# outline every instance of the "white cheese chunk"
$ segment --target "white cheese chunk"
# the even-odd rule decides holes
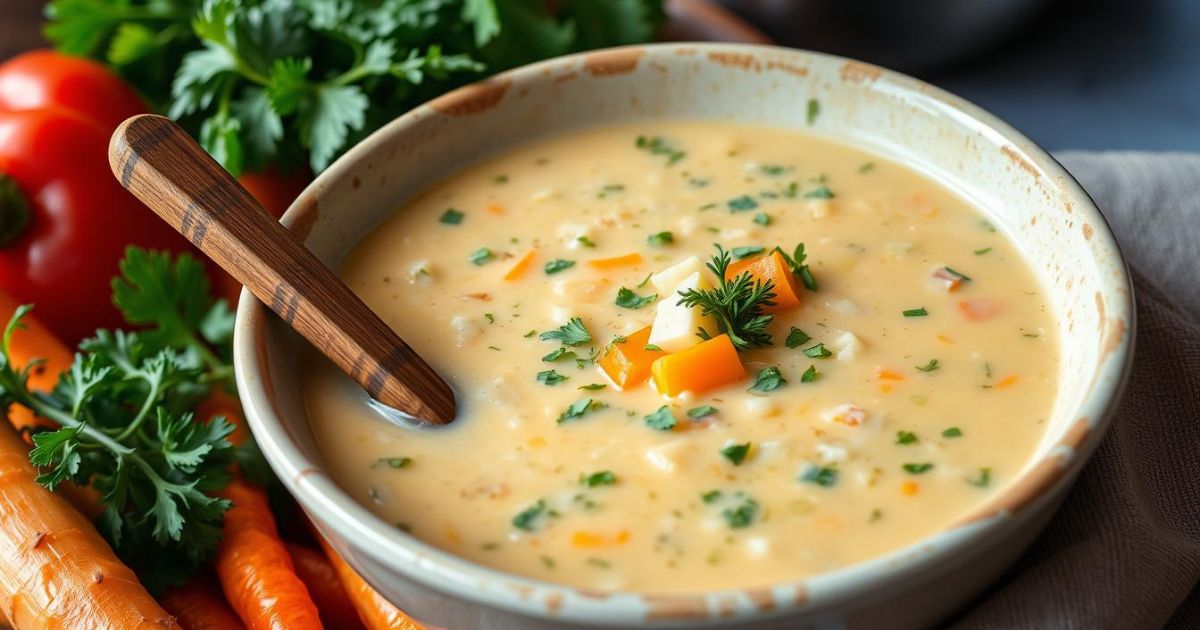
[[[672,290],[680,284],[686,278],[694,273],[699,273],[706,277],[708,272],[703,262],[697,256],[690,256],[657,273],[650,276],[650,283],[658,290],[660,297],[665,299],[675,294]]]
[[[711,333],[716,333],[716,320],[711,316],[702,316],[700,307],[690,307],[678,304],[678,298],[667,298],[659,302],[648,343],[657,346],[667,352],[677,352],[697,344],[702,340],[696,335],[698,328],[702,327]],[[692,289],[711,290],[711,285],[707,279],[698,272],[694,272],[673,288],[669,295],[674,296],[680,292]]]

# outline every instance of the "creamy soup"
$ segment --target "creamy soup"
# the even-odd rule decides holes
[[[406,429],[381,421],[354,383],[314,357],[304,388],[312,426],[335,477],[358,500],[399,529],[452,553],[501,570],[581,587],[663,593],[767,585],[836,569],[904,546],[960,520],[1012,480],[1039,441],[1055,396],[1060,351],[1044,290],[1012,244],[966,201],[905,167],[855,149],[795,132],[715,122],[658,122],[591,130],[531,144],[452,176],[402,207],[353,250],[340,272],[352,288],[455,386],[461,415],[449,428]]]

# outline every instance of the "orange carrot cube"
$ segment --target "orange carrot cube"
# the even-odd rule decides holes
[[[723,334],[681,351],[661,357],[652,363],[651,370],[656,388],[660,393],[673,397],[685,391],[699,394],[745,378],[745,370],[734,346],[728,336]]]
[[[783,256],[777,249],[768,254],[732,262],[726,270],[726,280],[731,280],[745,272],[749,272],[753,281],[774,282],[775,306],[764,309],[767,313],[775,313],[799,306],[801,302],[800,291],[793,273]]]
[[[652,328],[646,327],[626,337],[624,341],[612,344],[608,351],[596,362],[613,383],[622,391],[635,386],[646,380],[650,376],[651,364],[665,354],[660,350],[647,350],[646,348]]]

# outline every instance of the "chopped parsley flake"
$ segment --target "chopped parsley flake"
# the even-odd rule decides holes
[[[807,290],[814,292],[818,290],[818,285],[808,266],[804,263],[807,257],[805,250],[805,246],[802,242],[797,244],[791,255],[784,251],[780,247],[776,247],[774,251],[779,252],[791,269],[794,275],[799,277]]]
[[[908,431],[898,431],[895,444],[906,445],[917,443],[919,440],[915,433]]]
[[[678,423],[668,407],[664,405],[654,412],[644,417],[646,425],[654,429],[664,431],[671,431]]]
[[[528,338],[532,337],[537,334],[537,333],[536,329],[532,329],[523,335],[524,338]]]
[[[791,166],[777,165],[760,165],[759,170],[764,174],[770,176],[778,176],[789,172],[793,170]]]
[[[542,357],[542,362],[555,362],[561,359],[571,359],[576,357],[575,353],[563,347],[561,347]]]
[[[495,176],[492,180],[494,184],[504,184],[509,181],[509,177],[504,174]]]
[[[786,347],[794,349],[811,340],[810,336],[799,328],[792,326],[785,340]]]
[[[934,371],[940,368],[939,363],[937,359],[931,359],[929,362],[922,366],[916,366],[916,370],[927,373]]]
[[[816,121],[820,113],[820,104],[819,99],[811,98],[807,100],[806,117],[807,126],[812,126]]]
[[[585,235],[581,235],[576,238],[576,240],[581,246],[589,248],[593,248],[597,245],[592,241]]]
[[[485,313],[484,315],[486,319],[487,319],[489,324],[494,324],[495,320],[494,314],[490,313]]]
[[[580,483],[587,487],[594,487],[608,485],[614,485],[617,481],[615,474],[610,471],[606,470],[585,475],[581,474],[580,479]]]
[[[570,420],[580,418],[589,412],[603,409],[608,406],[600,401],[590,398],[584,398],[570,405],[558,418],[556,422],[561,423]]]
[[[649,344],[649,343],[644,346],[645,351],[656,351],[661,352],[662,350],[660,347],[654,344]]]
[[[687,415],[693,419],[700,419],[717,413],[717,408],[709,405],[703,405],[688,410]]]
[[[650,273],[639,283],[637,284],[635,288],[643,288],[647,284],[648,284],[650,280],[654,273]]]
[[[453,208],[449,208],[443,213],[439,219],[441,223],[449,225],[458,225],[462,223],[465,215],[461,212]]]
[[[722,510],[722,514],[730,528],[735,529],[745,528],[752,524],[758,512],[759,506],[757,502],[752,498],[745,496],[739,505]]]
[[[934,468],[934,463],[924,462],[926,463],[906,463],[902,465],[903,470],[911,474],[922,474]]]
[[[730,250],[730,252],[734,258],[740,260],[754,255],[762,254],[765,250],[765,248],[760,246],[744,246],[742,247],[735,247]]]
[[[535,521],[545,514],[547,507],[546,503],[544,499],[539,499],[536,503],[517,514],[511,521],[512,525],[518,529],[530,532],[535,531]]]
[[[765,213],[761,212],[757,212],[753,218],[753,222],[759,225],[764,226],[769,226],[771,222],[771,217]]]
[[[835,196],[833,192],[826,186],[822,185],[804,194],[804,198],[817,199],[833,199]]]
[[[961,437],[963,434],[962,430],[958,427],[951,427],[944,430],[941,434],[943,437],[950,438],[954,438]]]
[[[538,382],[548,386],[552,386],[569,379],[569,377],[559,374],[553,369],[549,370],[543,371],[536,373],[536,379]]]
[[[731,213],[752,210],[758,207],[758,203],[751,197],[747,195],[742,195],[742,196],[731,199],[726,202],[726,204]]]
[[[468,257],[469,261],[476,265],[482,265],[493,259],[494,255],[490,249],[486,247],[482,247],[472,252]]]
[[[571,318],[568,323],[555,330],[543,332],[538,338],[543,341],[558,341],[567,346],[575,346],[584,344],[591,341],[592,337],[580,318]]]
[[[815,365],[810,365],[801,376],[801,382],[806,383],[815,382],[820,375],[820,373]]]
[[[657,300],[657,294],[650,295],[645,297],[639,296],[631,290],[622,286],[618,291],[615,303],[617,306],[629,309],[638,309],[646,306]]]
[[[647,239],[648,244],[655,246],[664,246],[672,244],[674,241],[673,233],[669,231],[663,231],[649,235]]]
[[[575,265],[575,261],[564,259],[556,259],[546,263],[544,268],[546,275],[551,275],[565,270]]]
[[[966,479],[969,484],[982,488],[990,486],[991,476],[991,469],[986,467],[979,469],[978,474],[974,477]]]
[[[386,466],[393,469],[402,469],[407,467],[412,464],[412,459],[409,457],[389,457],[387,458],[380,458],[376,461],[376,465]]]
[[[876,165],[874,162],[868,162],[861,165],[858,170],[858,174],[865,174],[875,169]]]
[[[787,382],[783,377],[779,368],[773,366],[760,370],[757,375],[755,383],[747,391],[769,392],[778,388]]]
[[[827,358],[832,356],[832,352],[825,347],[823,343],[819,343],[802,351],[804,355],[811,358]]]
[[[702,501],[706,504],[710,504],[714,502],[719,499],[722,495],[721,491],[717,490],[712,490],[702,494],[701,497]]]
[[[943,269],[946,273],[959,280],[963,282],[970,282],[971,278],[947,266],[944,266]]]
[[[822,487],[831,487],[835,485],[838,479],[838,472],[836,468],[809,464],[800,477],[800,481],[812,483]]]
[[[974,250],[973,253],[978,256],[984,255],[992,251],[994,249],[991,247],[986,247],[978,250]]]
[[[737,466],[741,465],[749,453],[752,444],[748,442],[743,444],[733,444],[726,446],[720,451],[723,456],[730,461],[733,465]]]
[[[607,385],[602,383],[593,383],[580,386],[576,389],[590,391],[597,391],[601,390],[606,389]]]
[[[927,311],[923,306],[918,308],[905,310],[902,313],[904,317],[924,317],[928,315]]]
[[[639,135],[635,142],[635,146],[639,149],[647,151],[652,155],[662,155],[668,157],[667,166],[673,165],[681,160],[686,156],[685,152],[674,147],[661,137],[648,137]]]

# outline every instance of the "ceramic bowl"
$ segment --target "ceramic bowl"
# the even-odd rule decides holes
[[[978,107],[912,78],[848,59],[788,49],[729,44],[665,44],[608,50],[557,59],[524,67],[448,94],[403,115],[363,141],[319,177],[290,208],[282,222],[321,259],[335,269],[359,239],[427,185],[474,162],[534,139],[590,126],[633,120],[691,118],[741,121],[795,129],[849,143],[907,165],[974,201],[1023,251],[1051,297],[1062,342],[1060,389],[1045,436],[1022,472],[991,500],[936,534],[881,557],[824,574],[760,589],[715,591],[673,596],[587,591],[508,574],[463,560],[407,535],[358,504],[331,478],[309,427],[300,392],[300,339],[247,293],[237,312],[235,347],[238,385],[251,427],[268,461],[326,538],[383,595],[422,622],[455,629],[513,629],[598,627],[887,628],[923,627],[944,619],[977,595],[1023,552],[1053,513],[1107,428],[1126,375],[1133,343],[1132,293],[1126,267],[1105,219],[1075,180],[1026,137]],[[806,102],[819,99],[821,115],[809,125]]]

